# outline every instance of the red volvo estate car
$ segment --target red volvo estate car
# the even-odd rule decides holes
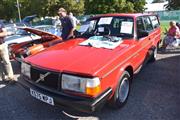
[[[32,96],[42,101],[51,105],[57,105],[64,106],[67,108],[71,108],[85,112],[91,112],[96,110],[106,102],[110,103],[110,105],[116,108],[122,107],[127,101],[133,77],[147,61],[155,61],[157,51],[157,47],[160,41],[160,34],[161,32],[158,19],[156,15],[142,14],[106,14],[104,15],[96,16],[89,19],[89,27],[87,31],[75,38],[60,43],[36,54],[25,58],[21,66],[21,70],[23,79],[19,81],[29,92]]]
[[[56,35],[54,35],[48,32],[43,31],[38,29],[26,27],[22,28],[18,28],[21,29],[27,32],[28,34],[26,35],[27,37],[29,33],[29,37],[33,39],[31,40],[24,40],[27,42],[16,43],[18,44],[12,44],[9,46],[9,50],[11,54],[11,57],[16,59],[16,60],[20,61],[26,57],[30,55],[36,54],[37,53],[45,49],[62,41],[62,38]],[[36,37],[31,37],[34,36]],[[34,39],[35,38],[37,39]]]

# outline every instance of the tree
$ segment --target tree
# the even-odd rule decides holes
[[[16,14],[18,17],[18,13],[16,10],[16,12],[13,10],[17,9],[15,5],[14,1],[10,0],[0,0],[0,19],[4,19],[9,20],[12,18],[16,17]]]
[[[85,0],[85,13],[88,14],[95,14],[112,13],[123,13],[121,12],[125,13],[138,12],[142,12],[146,9],[144,7],[146,3],[145,0],[97,0],[99,1],[95,0]]]
[[[146,3],[146,0],[127,0],[132,3],[133,3],[134,7],[134,12],[144,12],[145,11],[145,7],[144,7]]]
[[[57,15],[57,12],[60,7],[66,8],[65,9],[69,12],[71,12],[76,15],[82,15],[84,11],[84,0],[78,0],[80,1],[74,0],[48,0],[48,3],[50,4],[46,4],[46,10],[47,8],[46,14],[49,15]]]
[[[167,4],[166,8],[170,10],[176,10],[180,9],[180,1],[178,0],[168,0],[168,4]]]

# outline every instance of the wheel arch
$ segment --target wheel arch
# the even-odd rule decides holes
[[[130,74],[130,79],[131,77],[130,81],[132,82],[132,79],[134,75],[133,71],[133,67],[130,65],[128,66],[123,70],[126,71]]]

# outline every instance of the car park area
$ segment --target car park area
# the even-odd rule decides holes
[[[170,50],[163,53],[159,53],[157,57],[157,61],[153,63],[148,63],[142,70],[139,74],[135,76],[132,86],[131,91],[128,102],[122,109],[114,110],[110,108],[106,105],[102,108],[100,112],[98,111],[94,113],[90,114],[81,113],[76,111],[71,111],[64,109],[61,107],[55,107],[48,104],[42,102],[32,97],[28,91],[25,91],[23,87],[18,84],[12,85],[7,85],[0,81],[0,116],[1,120],[25,120],[23,119],[32,120],[30,119],[37,120],[44,120],[48,119],[55,120],[77,120],[75,119],[82,120],[179,120],[180,116],[179,112],[180,110],[180,78],[180,61],[180,49],[175,50]],[[17,62],[13,61],[13,65],[16,77],[20,81],[19,72],[20,74],[19,66]]]

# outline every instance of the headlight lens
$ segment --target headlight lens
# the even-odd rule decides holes
[[[83,93],[85,94],[92,95],[92,96],[98,94],[100,90],[100,81],[98,77],[92,78],[85,78],[71,75],[63,74],[62,77],[62,89],[66,90],[70,90]]]
[[[68,90],[76,91],[79,92],[83,92],[84,94],[85,90],[86,82],[85,78],[83,78],[75,76],[63,74],[62,77],[62,88]]]
[[[21,73],[26,76],[30,78],[31,74],[30,73],[30,65],[29,65],[26,63],[22,62],[21,65]]]

